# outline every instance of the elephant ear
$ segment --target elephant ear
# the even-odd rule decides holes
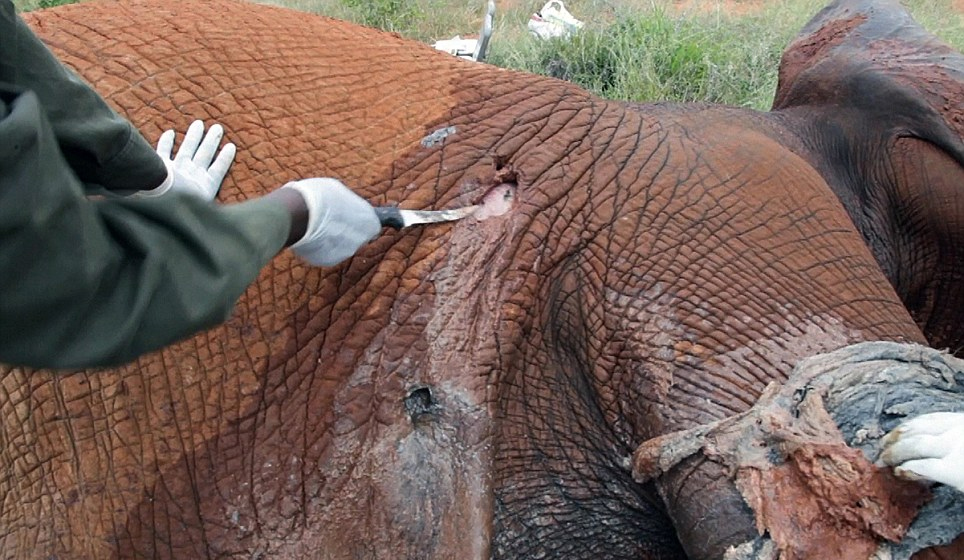
[[[772,110],[780,110],[797,106],[821,106],[858,109],[857,117],[866,123],[886,126],[900,134],[929,141],[943,149],[961,166],[964,162],[964,57],[925,30],[895,0],[838,0],[825,8],[810,21],[786,50],[781,60],[778,87]]]
[[[964,56],[921,28],[896,0],[838,0],[820,12],[801,32],[783,54],[773,110],[785,116],[806,146],[804,152],[838,197],[906,307],[933,346],[945,348],[964,358],[964,254]]]

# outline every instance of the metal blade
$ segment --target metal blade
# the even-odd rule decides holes
[[[457,220],[468,216],[477,210],[478,205],[472,205],[456,209],[431,211],[421,210],[407,210],[394,207],[374,207],[375,212],[383,226],[398,229],[414,225],[445,222]]]
[[[455,209],[447,210],[426,211],[416,210],[409,210],[399,209],[405,227],[412,225],[453,221],[466,217],[475,212],[478,206],[474,205]]]

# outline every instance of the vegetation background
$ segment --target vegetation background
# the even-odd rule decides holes
[[[525,26],[531,14],[541,8],[545,0],[496,0],[496,17],[487,63],[570,80],[605,98],[639,101],[667,100],[716,102],[768,110],[776,87],[777,69],[782,51],[802,26],[830,0],[565,0],[568,10],[586,26],[572,38],[543,41],[532,36]],[[456,36],[477,35],[485,9],[485,0],[255,0],[262,2],[334,17],[399,33],[403,36],[427,43]],[[921,24],[960,51],[964,51],[964,0],[904,0],[904,4]],[[77,0],[13,0],[20,10],[43,9]]]

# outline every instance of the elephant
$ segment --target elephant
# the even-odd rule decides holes
[[[962,349],[962,96],[964,59],[918,28],[895,1],[838,0],[814,19],[785,53],[772,112],[705,104],[627,103],[600,99],[569,83],[461,60],[391,34],[297,11],[233,0],[93,1],[24,14],[42,39],[151,139],[167,125],[200,118],[222,122],[239,155],[219,195],[222,203],[244,200],[303,176],[336,176],[375,204],[441,210],[479,203],[483,211],[460,222],[385,232],[346,263],[330,269],[311,268],[283,253],[265,269],[224,325],[114,370],[55,372],[8,368],[2,372],[0,549],[7,558],[720,558],[759,535],[753,512],[720,464],[693,458],[651,481],[637,482],[630,457],[643,442],[743,413],[805,358],[870,340]],[[897,502],[920,488],[876,468]],[[784,557],[850,557],[818,541],[809,556],[785,548]]]
[[[964,357],[964,229],[961,189],[964,179],[964,58],[917,25],[908,14],[886,3],[879,6],[866,2],[832,4],[813,19],[784,53],[781,62],[778,87],[771,113],[797,132],[809,126],[819,127],[817,134],[801,134],[784,144],[812,164],[839,198],[897,292],[932,345]]]

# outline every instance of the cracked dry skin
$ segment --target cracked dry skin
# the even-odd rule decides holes
[[[813,164],[840,199],[902,300],[935,348],[946,348],[964,358],[964,239],[964,194],[964,56],[921,28],[895,0],[854,0],[834,3],[815,16],[788,47],[782,58],[773,109],[789,127],[799,130],[806,123],[821,125],[822,134],[800,135],[803,145],[790,147]]]
[[[1,380],[0,549],[6,557],[179,558],[712,558],[755,535],[753,517],[733,485],[711,465],[695,464],[656,483],[636,484],[628,458],[643,440],[746,411],[769,382],[783,380],[801,358],[863,340],[925,341],[807,151],[786,148],[798,131],[769,116],[733,108],[671,105],[634,106],[597,99],[570,84],[469,63],[388,34],[270,6],[221,1],[82,3],[27,15],[40,36],[151,137],[196,118],[220,121],[240,150],[220,200],[243,200],[305,176],[337,176],[374,203],[417,209],[454,208],[483,201],[495,186],[510,185],[513,200],[485,219],[385,233],[337,269],[313,269],[283,253],[268,266],[225,325],[117,370],[65,373],[6,371]]]
[[[878,341],[858,344],[802,360],[784,383],[769,385],[751,409],[739,415],[677,433],[665,434],[644,442],[633,456],[634,473],[639,482],[659,477],[684,461],[692,462],[701,457],[723,467],[753,511],[762,539],[755,539],[740,551],[728,552],[724,560],[790,560],[825,557],[832,550],[837,558],[909,560],[913,554],[930,546],[947,544],[964,531],[964,504],[955,488],[936,487],[933,494],[926,486],[897,478],[890,470],[873,467],[880,454],[880,439],[908,417],[922,411],[964,411],[964,361],[922,345]],[[914,559],[929,558],[922,553]]]

